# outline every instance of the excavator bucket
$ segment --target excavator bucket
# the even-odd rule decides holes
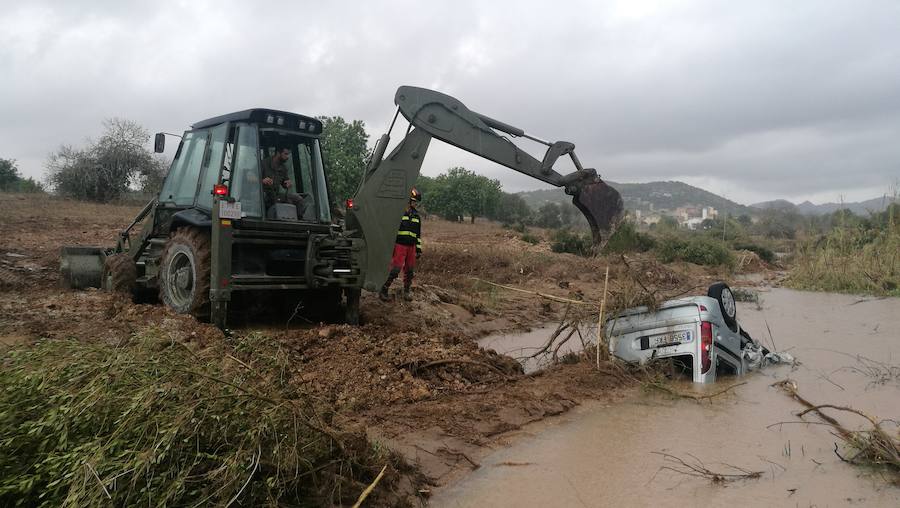
[[[90,287],[100,288],[105,258],[105,249],[98,247],[62,247],[60,257],[60,278],[62,286],[74,289],[82,289]]]
[[[613,233],[623,217],[624,210],[623,201],[618,191],[597,177],[595,181],[583,184],[574,192],[572,202],[585,216],[589,224],[593,238],[593,244],[598,247],[602,247]]]

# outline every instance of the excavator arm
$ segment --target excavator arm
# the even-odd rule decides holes
[[[398,221],[417,178],[431,139],[437,139],[552,185],[564,188],[566,193],[573,196],[573,203],[585,216],[590,226],[595,244],[601,243],[614,229],[623,212],[622,200],[618,192],[601,180],[594,169],[583,168],[574,151],[574,144],[565,141],[549,142],[530,135],[520,129],[470,110],[459,99],[425,88],[401,86],[395,96],[395,105],[411,125],[405,137],[388,156],[384,156],[390,137],[390,131],[379,139],[347,217],[347,230],[350,235],[364,238],[366,246],[363,264],[366,275],[365,288],[375,292],[386,278]],[[542,160],[537,160],[500,133],[530,139],[548,147]],[[557,159],[569,155],[576,171],[563,175],[553,169]]]

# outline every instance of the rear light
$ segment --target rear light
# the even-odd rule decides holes
[[[349,209],[353,209],[354,207],[354,202],[352,198],[348,198],[346,201],[346,208]]]
[[[703,312],[708,311],[707,307],[701,304],[699,307],[700,311]]]
[[[213,188],[213,194],[216,196],[226,196],[228,193],[228,189],[226,185],[220,184],[216,184]]]
[[[711,352],[713,345],[713,341],[712,324],[709,322],[701,322],[701,339],[700,343],[701,355],[701,373],[705,374],[711,368]]]

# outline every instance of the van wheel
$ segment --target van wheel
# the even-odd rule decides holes
[[[707,296],[711,297],[717,300],[720,310],[727,325],[733,330],[736,326],[736,305],[733,293],[727,284],[720,282],[710,286],[708,290]]]
[[[208,319],[210,312],[210,266],[211,256],[209,234],[196,228],[182,227],[173,234],[166,245],[163,255],[159,279],[160,284],[160,299],[177,313],[190,314],[200,319]]]

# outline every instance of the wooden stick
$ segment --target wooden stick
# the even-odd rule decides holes
[[[386,470],[387,465],[385,465],[375,479],[360,495],[357,501],[353,506],[353,508],[359,508],[363,502],[374,489],[379,482],[382,478]]]
[[[503,285],[481,279],[477,277],[470,277],[474,280],[505,289],[538,296],[544,298],[558,302],[592,306],[594,303],[583,301],[575,300],[539,292],[526,290],[510,286]]]
[[[601,339],[603,318],[608,285],[609,265],[606,266],[604,288],[601,300],[597,329],[597,339],[596,364],[598,370],[600,367],[600,357]]]

